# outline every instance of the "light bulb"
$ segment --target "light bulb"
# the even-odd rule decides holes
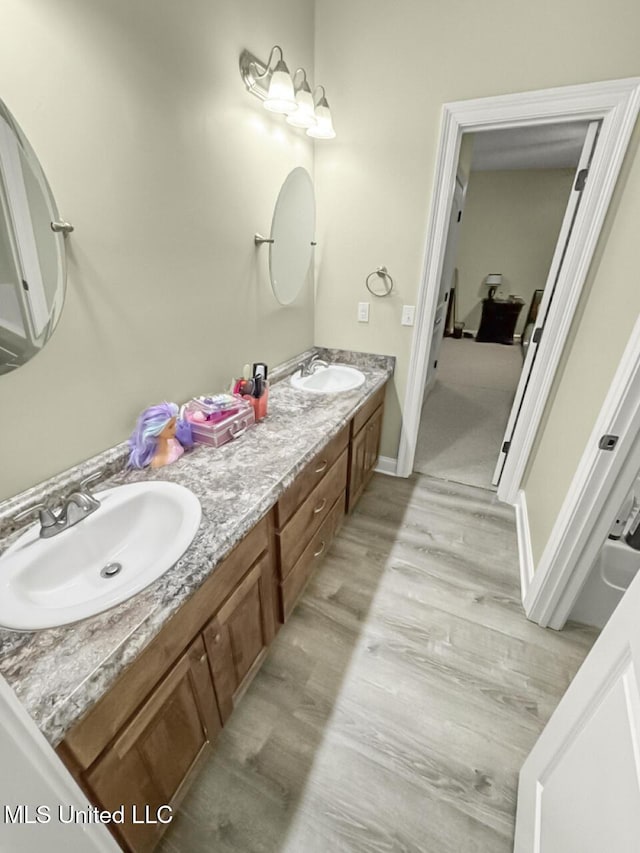
[[[313,99],[308,83],[304,81],[301,87],[296,94],[297,109],[288,115],[286,121],[291,125],[297,127],[308,128],[316,124],[316,118]]]
[[[316,120],[316,124],[307,129],[307,135],[314,138],[321,139],[330,139],[335,138],[336,134],[333,127],[331,113],[325,97],[323,97],[315,109]]]
[[[267,98],[264,102],[264,107],[269,111],[283,114],[292,112],[297,108],[293,85],[287,66],[281,58],[273,71],[271,78]]]

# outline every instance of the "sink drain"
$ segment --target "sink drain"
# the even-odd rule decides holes
[[[117,562],[113,562],[106,565],[102,568],[100,572],[100,576],[104,578],[110,578],[115,576],[121,572],[122,568],[122,564]]]

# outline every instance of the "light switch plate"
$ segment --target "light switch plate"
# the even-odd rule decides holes
[[[369,302],[359,302],[358,305],[358,322],[369,323]]]
[[[415,321],[415,305],[403,305],[402,309],[401,322],[402,326],[413,326]]]

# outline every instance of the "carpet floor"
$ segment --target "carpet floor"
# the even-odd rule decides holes
[[[423,406],[414,467],[415,471],[442,479],[492,489],[491,481],[522,367],[521,351],[519,345],[507,346],[499,344],[478,343],[473,339],[444,338],[440,352],[437,379]]]

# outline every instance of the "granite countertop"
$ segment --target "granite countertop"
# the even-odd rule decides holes
[[[270,509],[308,461],[330,440],[393,373],[394,358],[315,348],[322,359],[356,365],[365,373],[365,384],[354,391],[332,395],[312,394],[295,390],[288,381],[277,381],[270,387],[269,416],[237,440],[216,449],[200,445],[172,465],[155,471],[125,471],[126,444],[119,445],[63,474],[0,505],[0,555],[22,531],[15,532],[10,520],[24,507],[69,491],[70,487],[95,470],[104,469],[107,476],[96,489],[149,479],[168,480],[191,488],[203,505],[200,529],[182,558],[153,584],[129,600],[101,614],[71,625],[34,632],[18,632],[0,628],[0,671],[51,744],[57,745],[71,726],[106,692],[122,671],[157,634],[171,615],[192,595],[231,550]],[[272,372],[272,381],[286,378],[294,369],[301,356]]]

